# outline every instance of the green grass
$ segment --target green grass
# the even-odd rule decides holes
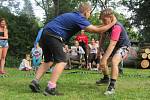
[[[123,76],[120,76],[117,82],[116,89],[116,94],[111,96],[107,96],[103,95],[106,89],[107,85],[97,86],[94,82],[101,77],[102,77],[102,74],[99,74],[94,71],[76,70],[70,70],[64,71],[64,72],[58,82],[58,87],[59,91],[64,93],[64,96],[51,96],[47,97],[42,94],[44,93],[32,93],[28,86],[30,82],[34,77],[33,72],[28,72],[18,71],[17,69],[11,68],[6,68],[7,72],[8,72],[7,76],[0,75],[0,100],[149,100],[150,96],[150,70],[148,69],[143,70],[141,69],[128,69],[126,68]],[[50,77],[50,74],[45,74],[41,81],[40,80],[40,84],[43,90],[44,90]],[[78,73],[69,73],[71,72],[75,72],[78,71]],[[85,71],[84,72],[84,73],[81,72]]]

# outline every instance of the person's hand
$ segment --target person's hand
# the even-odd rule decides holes
[[[102,57],[100,64],[101,68],[105,68],[103,67],[107,66],[107,59],[104,57]]]
[[[115,16],[113,15],[112,14],[112,18],[114,25],[117,21],[117,20]]]
[[[7,26],[5,24],[4,29],[7,29]]]
[[[7,31],[7,26],[4,26],[4,31]]]

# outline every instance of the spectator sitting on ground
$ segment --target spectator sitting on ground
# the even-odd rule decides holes
[[[42,53],[43,55],[42,49],[39,45],[38,42],[34,48],[33,47],[31,52],[32,54],[32,60],[33,68],[36,70],[39,66],[41,64],[42,58]]]
[[[30,54],[26,54],[26,58],[22,60],[22,61],[19,67],[19,70],[23,71],[27,71],[32,70],[31,63],[31,61]]]

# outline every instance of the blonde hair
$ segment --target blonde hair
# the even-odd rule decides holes
[[[110,16],[114,14],[113,13],[112,9],[108,8],[107,8],[103,10],[102,10],[100,14],[100,18],[102,18],[106,16]]]
[[[83,13],[88,10],[91,10],[92,9],[91,5],[87,2],[82,2],[79,6],[79,10],[82,14]]]

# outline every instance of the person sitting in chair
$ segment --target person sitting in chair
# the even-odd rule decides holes
[[[75,46],[71,46],[70,55],[70,60],[74,60],[77,61],[75,60],[79,61],[80,65],[82,63],[81,59],[82,61],[82,57],[85,53],[85,52],[81,46],[79,46],[79,42],[77,41],[75,41]]]

